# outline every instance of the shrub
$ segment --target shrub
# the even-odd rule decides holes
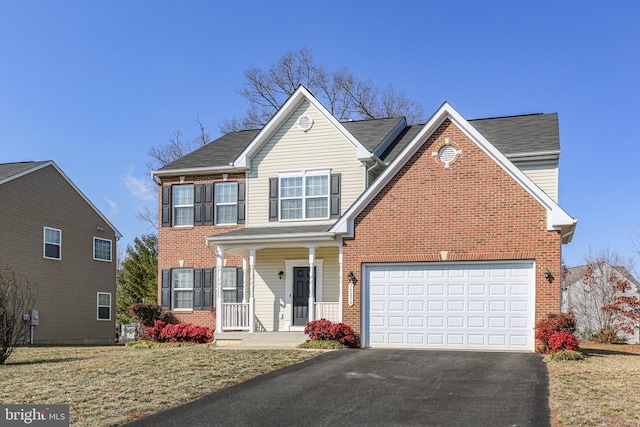
[[[593,341],[600,343],[610,344],[617,343],[621,341],[616,331],[612,329],[605,329],[593,335]]]
[[[159,319],[162,313],[161,307],[156,304],[142,303],[138,303],[140,304],[135,304],[129,307],[130,312],[133,314],[143,327],[152,327],[155,321]]]
[[[309,335],[310,339],[315,341],[326,340],[332,340],[332,336],[331,331],[332,322],[326,319],[313,320],[315,321],[308,322],[304,330],[305,334]]]
[[[355,347],[358,343],[351,327],[343,323],[333,323],[326,319],[320,319],[314,321],[308,322],[304,332],[309,335],[310,339],[313,341],[337,341],[346,346],[351,347]]]
[[[554,333],[561,332],[565,332],[574,335],[576,331],[576,325],[574,315],[571,313],[550,313],[547,318],[540,321],[536,324],[536,332],[535,337],[539,342],[538,350],[544,353],[549,353],[551,350],[549,344],[549,339]]]
[[[549,337],[548,344],[551,352],[554,353],[563,350],[574,350],[572,351],[578,350],[579,342],[576,336],[570,333],[566,332],[555,332]]]
[[[205,343],[212,341],[213,337],[213,330],[203,326],[194,325],[190,323],[172,324],[168,324],[160,320],[156,320],[153,326],[145,329],[145,336],[152,341],[161,342],[169,342],[174,343],[178,342]]]
[[[545,361],[575,361],[584,360],[584,354],[578,351],[572,350],[561,350],[554,353],[547,354],[545,357]]]

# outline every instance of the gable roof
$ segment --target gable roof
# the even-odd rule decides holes
[[[564,282],[569,286],[570,286],[581,281],[585,274],[587,270],[587,265],[578,266],[567,268],[567,273]],[[611,268],[628,281],[634,285],[639,292],[640,290],[640,282],[630,273],[626,267],[622,266],[610,266],[608,263],[604,262],[601,265]]]
[[[467,135],[470,139],[533,197],[547,210],[547,230],[561,230],[563,242],[567,243],[571,240],[577,221],[569,215],[509,160],[450,105],[445,102],[407,144],[378,178],[356,201],[334,225],[331,229],[332,232],[344,233],[352,237],[354,230],[354,221],[357,216],[389,182],[447,118]]]
[[[246,168],[250,166],[250,159],[268,139],[288,118],[302,102],[307,101],[317,109],[319,113],[341,133],[355,148],[358,159],[365,160],[373,158],[373,154],[359,141],[307,90],[304,86],[300,85],[275,114],[253,140],[238,157],[234,162],[234,166],[238,168]]]
[[[390,136],[395,139],[397,135],[406,125],[406,120],[402,117],[391,117],[393,118],[373,119],[341,122],[342,125],[353,135],[371,152],[380,150],[379,146],[384,145],[384,140]],[[387,145],[394,141],[391,138]]]
[[[113,225],[79,189],[53,161],[49,160],[50,161],[27,162],[11,163],[0,164],[0,185],[7,183],[16,179],[49,166],[52,166],[67,182],[101,218],[114,232],[117,238],[121,238],[122,234]]]

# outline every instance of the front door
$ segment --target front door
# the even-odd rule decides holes
[[[310,268],[308,267],[293,267],[293,274],[294,278],[293,283],[293,299],[292,303],[293,309],[293,326],[305,326],[309,319],[309,278]],[[315,292],[315,285],[314,287],[314,294]],[[314,272],[316,271],[314,267]]]

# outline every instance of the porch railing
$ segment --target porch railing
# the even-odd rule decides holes
[[[315,302],[315,318],[318,319],[324,318],[333,322],[341,322],[339,304],[338,302]]]
[[[249,330],[249,303],[222,303],[222,327],[223,331],[230,330]]]

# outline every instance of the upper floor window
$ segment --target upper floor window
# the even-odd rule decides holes
[[[110,240],[94,237],[93,242],[93,259],[98,260],[112,262],[112,241]]]
[[[173,185],[173,225],[176,226],[193,225],[194,221],[194,185]]]
[[[216,220],[216,224],[236,224],[238,217],[238,183],[234,182],[215,183],[215,198]]]
[[[314,171],[289,174],[281,174],[279,179],[280,183],[279,193],[280,197],[280,220],[329,219],[329,171]]]
[[[44,227],[44,245],[43,252],[45,258],[56,259],[61,259],[61,230],[47,227]]]

